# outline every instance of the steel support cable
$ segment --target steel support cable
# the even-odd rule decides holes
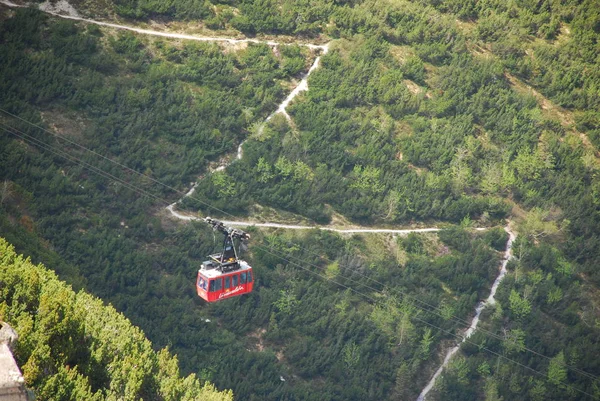
[[[378,289],[366,284],[362,281],[348,277],[344,277],[352,282],[363,286],[388,298],[395,293],[414,300],[429,307],[429,309],[415,304],[415,307],[424,312],[428,312],[445,320],[452,320],[457,323],[467,325],[468,329],[472,322],[454,315],[448,318],[435,311],[441,311],[441,309],[426,302],[421,300],[415,296],[398,289],[392,288],[387,285],[358,272],[352,272],[355,274],[368,279],[382,286],[384,288]],[[476,330],[500,341],[500,342],[515,345],[518,343],[514,340],[506,339],[495,333],[478,327]],[[563,363],[560,365],[565,367],[576,373],[593,380],[599,379],[599,377],[574,366]],[[287,255],[286,258],[293,258],[301,263],[318,269],[323,270],[321,267],[292,255]],[[552,360],[552,357],[547,356],[527,347],[523,347],[523,351],[525,351],[548,360]],[[304,248],[300,248],[316,256],[320,255]],[[284,230],[281,228],[276,228],[274,231]],[[389,289],[389,295],[385,293]],[[505,261],[505,258],[500,259]]]
[[[183,195],[187,193],[172,187],[146,174],[137,171],[119,162],[98,153],[63,136],[52,132],[40,126],[15,115],[5,110],[0,108],[0,112],[4,112],[6,114],[41,130],[53,136],[64,140],[80,148],[119,166],[141,177],[147,178],[156,183]],[[402,291],[397,289],[391,289],[401,294],[431,308],[431,309],[418,308],[426,312],[432,313],[440,317],[444,318],[443,316],[433,311],[441,309]],[[190,198],[197,201],[207,207],[230,217],[235,218],[235,216],[212,205],[192,195]],[[594,380],[599,377],[568,364],[561,364],[566,367],[577,373]],[[514,341],[504,339],[498,334],[482,329],[477,328],[479,331],[495,338],[501,341],[516,344]],[[143,189],[136,187],[140,191],[168,205],[171,205],[168,201],[155,195],[150,193]],[[525,347],[524,350],[531,353],[549,360],[553,359],[529,348]],[[369,277],[358,272],[354,273],[381,285],[385,288],[389,287],[375,279]],[[122,180],[109,173],[105,173],[110,175],[106,178],[112,179],[128,186],[133,185]],[[450,318],[457,322],[470,325],[469,321],[454,315]],[[318,257],[319,255],[302,247],[299,248]],[[366,286],[376,292],[382,292],[383,290],[374,289],[373,287]],[[358,281],[352,281],[363,285],[365,282]],[[88,164],[92,169],[102,170]],[[11,127],[8,125],[0,122],[1,124]],[[320,268],[312,264],[313,267]],[[141,192],[135,191],[141,194]],[[68,158],[68,156],[63,157]]]
[[[187,194],[184,191],[178,190],[152,177],[137,171],[112,159],[102,155],[61,135],[52,132],[36,124],[32,123],[5,110],[0,108],[0,111],[5,113],[46,132],[53,136],[64,140],[78,147],[102,158],[136,174],[141,177],[147,178],[156,183],[183,195]],[[442,311],[439,307],[430,304],[412,295],[398,289],[390,289],[405,297],[413,299],[423,305],[426,305],[429,309],[418,307],[423,311],[432,313],[444,319],[446,319],[440,314],[435,312],[435,310]],[[594,380],[599,378],[597,376],[565,363],[564,366],[579,374]],[[235,218],[235,216],[227,212],[215,207],[196,197],[190,196],[190,198],[195,200],[207,207],[213,209],[233,218]],[[516,344],[515,341],[504,339],[500,335],[484,329],[478,328],[477,330],[501,341]],[[384,289],[389,287],[377,280],[357,272],[354,273],[385,287],[380,290],[367,286],[371,290],[381,293]],[[538,356],[551,360],[552,358],[538,352],[525,346],[524,350]],[[452,314],[451,319],[462,324],[471,325],[469,321]],[[109,175],[115,180],[120,182],[125,185],[134,185],[125,182],[114,176]],[[169,205],[171,204],[164,199],[151,194],[151,196]],[[299,248],[318,257],[319,255],[302,247]],[[365,282],[353,281],[364,285]],[[146,190],[145,194],[150,194]],[[318,267],[312,264],[313,267]]]
[[[103,177],[114,181],[141,195],[148,196],[162,202],[168,203],[168,201],[153,194],[135,185],[121,179],[74,156],[70,155],[64,151],[58,150],[50,145],[32,136],[17,130],[9,126],[9,129],[5,128],[6,124],[0,122],[0,129],[6,132],[24,140],[31,144],[35,145],[56,155],[81,166]]]
[[[58,152],[53,148],[45,143],[34,138],[24,133],[20,134],[9,130],[1,126],[0,129],[22,139],[69,161],[74,162],[106,178],[112,179],[112,175],[100,169],[83,162],[79,159],[70,157],[63,152]],[[375,304],[379,302],[377,299],[360,291],[325,276],[275,253],[266,248],[256,244],[254,247],[291,264],[323,279],[353,292],[369,300]],[[521,363],[471,341],[458,335],[433,324],[416,316],[412,316],[413,319],[454,337],[462,342],[466,342],[474,345],[490,353],[531,371],[547,379],[547,375]],[[148,195],[168,204],[168,201],[155,196],[140,188],[129,188],[142,195]],[[591,394],[563,382],[560,383],[565,386],[592,398],[598,399]],[[128,186],[129,184],[120,180],[116,180],[122,184]]]
[[[61,135],[48,130],[34,123],[28,121],[20,117],[1,108],[0,111],[6,114],[41,130],[51,135],[64,140],[81,149],[89,152],[121,167],[138,175],[139,176],[147,178],[156,183],[185,196],[186,192],[179,190],[161,182],[146,174],[137,171],[117,161],[100,154]],[[433,310],[442,311],[439,307],[428,303],[417,298],[416,296],[408,294],[398,289],[393,289],[403,296],[411,298]],[[197,201],[205,206],[206,206],[222,213],[230,217],[235,218],[233,215],[217,208],[192,195],[189,198]],[[387,288],[389,287],[375,279],[357,272],[354,273],[368,280]],[[470,322],[457,316],[452,315],[451,319],[463,324],[470,324]],[[321,256],[313,252],[302,247],[299,248],[316,256]],[[502,338],[497,334],[489,332],[490,335],[498,336],[495,338],[502,340]]]
[[[53,136],[64,140],[81,149],[89,152],[117,165],[142,177],[147,178],[156,183],[185,196],[186,192],[179,190],[161,182],[146,174],[137,171],[117,161],[100,154],[61,135],[48,130],[34,123],[28,121],[20,117],[1,108],[0,111],[6,114],[41,130]],[[439,307],[430,304],[402,291],[395,289],[395,291],[406,297],[409,297],[433,310],[433,309],[441,311]],[[206,206],[222,213],[230,217],[235,218],[233,215],[217,208],[192,195],[189,198],[197,201],[205,206]],[[358,272],[354,273],[385,287],[390,288],[373,278],[369,277]],[[470,324],[468,321],[456,316],[452,315],[451,319],[459,319],[455,321],[465,324]],[[307,252],[317,256],[319,255],[303,247],[299,247]],[[496,335],[500,339],[502,337]]]
[[[99,168],[90,165],[77,158],[70,156],[63,151],[57,152],[52,146],[18,130],[13,128],[16,132],[11,131],[3,127],[0,127],[4,131],[25,140],[53,153],[58,156],[70,161],[74,162],[106,178],[113,179],[120,183],[129,187],[129,183],[123,181]],[[412,316],[413,319],[436,329],[460,340],[459,344],[465,342],[474,345],[483,350],[533,372],[547,379],[547,375],[519,362],[480,345],[466,338],[451,332],[416,316]],[[333,283],[348,290],[352,291],[376,304],[380,301],[360,291],[325,276],[275,253],[266,248],[256,244],[255,247],[292,265],[300,268],[325,280]],[[143,195],[148,195],[158,200],[168,204],[166,200],[156,196],[141,188],[133,186],[132,190]],[[561,384],[576,391],[595,399],[600,399],[589,393],[561,381]],[[4,126],[8,125],[0,122]]]
[[[148,175],[131,168],[111,158],[105,156],[68,138],[22,118],[4,109],[0,108],[0,112],[7,114],[7,115],[39,129],[57,138],[59,138],[79,148],[116,165],[141,177],[147,178],[153,182],[180,194],[185,195],[185,192],[170,186]]]

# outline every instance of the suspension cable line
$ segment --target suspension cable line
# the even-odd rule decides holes
[[[129,182],[125,181],[102,169],[92,165],[62,150],[58,150],[50,145],[7,124],[0,121],[2,130],[37,146],[67,160],[77,164],[105,178],[112,180],[141,195],[148,196],[169,206],[169,201]],[[0,112],[5,113],[69,143],[119,166],[141,177],[147,178],[156,183],[185,196],[185,191],[178,190],[146,174],[137,171],[129,167],[62,136],[21,118],[0,108]],[[547,375],[519,362],[480,345],[466,338],[435,325],[416,316],[411,316],[416,320],[456,338],[462,342],[478,346],[479,348],[508,361],[512,362],[537,374],[547,377]],[[377,304],[378,300],[360,291],[339,282],[279,255],[269,250],[273,248],[254,245],[254,247],[304,270],[333,283],[356,293]],[[357,272],[355,273],[383,286],[381,290],[376,289],[367,285],[367,288],[383,295],[389,297],[383,290],[390,287],[376,280]],[[572,366],[564,364],[562,365],[593,380],[599,377]],[[229,213],[211,205],[199,198],[191,198],[208,207],[231,217],[236,217]],[[429,307],[439,310],[440,309],[400,290],[392,289]],[[561,384],[590,397],[598,399],[591,394],[565,383]],[[477,329],[503,341],[508,341],[497,334],[481,329]],[[524,348],[527,351],[550,360],[551,358],[528,348]],[[319,266],[303,261],[298,258],[288,255],[303,263],[321,270]],[[420,310],[442,316],[432,310],[417,306]],[[464,323],[469,322],[453,315],[453,318]],[[354,280],[350,280],[354,283],[364,283]],[[302,247],[299,248],[310,252]]]

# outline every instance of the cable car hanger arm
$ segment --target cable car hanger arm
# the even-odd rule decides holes
[[[239,267],[237,251],[235,247],[234,240],[238,240],[241,242],[249,239],[250,235],[242,230],[226,226],[220,221],[206,216],[203,220],[213,228],[213,230],[221,232],[225,237],[223,243],[223,249],[221,253],[210,255],[213,260],[218,263],[219,270],[235,270]]]

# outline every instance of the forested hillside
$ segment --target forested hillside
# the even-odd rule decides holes
[[[460,348],[427,400],[580,400],[600,398],[600,174],[600,58],[600,3],[596,1],[533,2],[455,1],[184,1],[72,1],[82,15],[147,26],[219,35],[269,37],[285,42],[330,43],[308,82],[308,88],[288,107],[289,120],[280,114],[263,123],[306,72],[319,52],[302,46],[230,45],[156,38],[47,16],[37,11],[0,8],[0,108],[147,175],[143,177],[2,112],[0,120],[0,231],[22,252],[54,269],[61,278],[106,300],[144,331],[157,349],[167,346],[177,354],[184,374],[195,372],[243,400],[414,400],[440,364],[444,354],[464,332],[478,302],[488,296],[507,239],[503,227],[510,219],[518,232],[508,274],[498,290],[496,304],[483,310],[480,329]],[[206,306],[194,294],[195,269],[214,246],[213,236],[202,224],[176,222],[163,209],[199,178],[197,191],[178,205],[189,212],[243,218],[272,215],[325,224],[334,221],[365,225],[444,225],[439,234],[345,236],[316,230],[301,232],[251,229],[252,241],[246,257],[256,269],[254,294]],[[213,173],[210,168],[231,155],[244,139],[242,158]],[[97,166],[114,177],[93,174],[89,166]]]
[[[47,400],[134,400],[139,399],[224,401],[233,399],[231,392],[217,392],[209,382],[202,384],[193,374],[185,378],[180,377],[177,358],[172,356],[167,348],[155,353],[143,333],[113,308],[105,305],[98,299],[82,291],[76,293],[41,264],[34,266],[29,259],[15,253],[13,246],[0,237],[0,320],[10,323],[21,336],[14,349],[14,355],[23,372],[27,387],[35,391],[36,399]]]

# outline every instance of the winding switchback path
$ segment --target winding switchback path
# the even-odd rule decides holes
[[[212,42],[223,42],[231,44],[248,43],[263,43],[273,47],[277,46],[296,45],[326,52],[328,48],[327,44],[321,45],[299,42],[286,43],[269,40],[264,40],[248,38],[238,38],[216,37],[193,35],[165,32],[139,28],[131,26],[112,23],[83,18],[77,12],[68,2],[63,0],[58,2],[56,6],[52,5],[49,1],[39,4],[39,9],[47,13],[61,18],[80,21],[101,26],[109,27],[122,30],[126,30],[147,35],[189,40]],[[38,5],[34,3],[19,4],[13,3],[9,0],[0,0],[0,3],[13,8],[23,8]],[[68,14],[59,13],[58,10],[66,12]]]
[[[60,18],[78,21],[116,29],[130,31],[140,34],[177,39],[190,40],[206,42],[221,42],[229,44],[252,43],[261,43],[272,47],[294,45],[305,47],[314,50],[320,50],[322,54],[317,56],[308,71],[290,93],[278,106],[276,110],[265,119],[264,123],[268,122],[277,114],[282,113],[290,123],[291,118],[287,111],[287,107],[295,97],[302,92],[308,90],[308,77],[319,67],[321,56],[327,53],[329,49],[329,43],[323,45],[301,42],[282,42],[249,38],[216,37],[167,32],[139,28],[131,26],[89,19],[80,16],[76,10],[65,0],[60,0],[53,3],[49,1],[39,4],[35,3],[17,4],[7,0],[0,0],[0,4],[13,8],[24,8],[36,5],[41,11]],[[417,401],[425,401],[426,397],[433,387],[437,379],[449,363],[452,357],[459,351],[460,347],[477,329],[481,313],[486,306],[494,304],[496,291],[507,272],[506,266],[512,257],[512,244],[516,237],[508,225],[504,228],[509,236],[500,270],[493,284],[488,298],[478,304],[475,309],[475,314],[461,341],[447,352],[442,364],[436,371],[426,386],[418,396]],[[278,228],[299,230],[318,229],[341,233],[389,233],[403,235],[414,233],[439,232],[441,228],[434,227],[410,229],[372,228],[353,227],[347,228],[339,228],[331,226],[316,226],[285,224],[270,222],[238,221],[223,221],[224,224],[232,226],[252,226],[268,228]],[[201,220],[201,218],[194,216],[180,213],[174,209],[181,199],[166,208],[174,218],[186,221]],[[237,149],[237,157],[232,160],[224,162],[210,172],[223,170],[231,163],[242,158],[242,141]],[[198,184],[197,181],[182,198],[192,196]],[[479,231],[487,228],[474,228]]]
[[[9,0],[0,0],[0,4],[13,8],[23,8],[37,5],[40,10],[57,17],[123,30],[127,30],[141,34],[178,39],[212,42],[222,42],[231,44],[248,43],[263,43],[273,47],[290,45],[294,44],[314,50],[321,50],[322,54],[316,57],[308,71],[284,100],[278,105],[277,109],[266,118],[265,122],[269,121],[277,114],[282,113],[290,122],[291,118],[287,112],[288,105],[302,92],[308,90],[308,77],[319,67],[321,56],[327,53],[329,49],[329,43],[322,45],[300,42],[292,42],[288,43],[250,38],[237,38],[202,36],[165,32],[139,28],[131,26],[83,18],[78,13],[66,0],[60,0],[54,3],[46,2],[39,4],[34,3],[18,4],[14,3]],[[350,228],[346,229],[324,226],[288,225],[279,223],[243,221],[224,221],[225,224],[236,226],[250,226],[295,229],[312,229],[317,228],[342,233],[384,233],[405,234],[413,232],[438,232],[440,228],[398,229],[376,228]],[[198,217],[183,214],[174,210],[179,201],[168,206],[167,209],[174,218],[189,221],[198,219]],[[241,159],[243,154],[242,148],[243,142],[237,147],[237,157],[232,161],[224,162],[212,171],[219,171],[224,169],[232,162]],[[198,183],[195,183],[183,197],[192,196]]]
[[[479,303],[475,310],[475,314],[468,329],[459,343],[448,351],[441,366],[437,370],[427,385],[422,391],[416,401],[424,401],[434,385],[436,380],[450,361],[453,355],[459,350],[461,345],[474,333],[477,328],[480,318],[480,314],[487,305],[493,305],[495,302],[495,295],[498,287],[507,272],[506,266],[512,257],[512,245],[516,237],[515,233],[511,231],[509,224],[505,228],[505,229],[509,236],[499,274],[496,278],[492,286],[490,294],[486,300]]]
[[[321,56],[317,56],[308,71],[299,83],[290,93],[278,106],[276,110],[267,117],[262,126],[278,113],[284,114],[287,120],[291,123],[291,118],[287,112],[287,107],[294,98],[300,93],[308,90],[308,78],[318,67],[320,62]],[[210,172],[222,171],[235,160],[241,160],[243,156],[243,145],[245,141],[242,141],[237,148],[237,154],[235,159],[230,161],[225,161]],[[175,206],[182,200],[180,200],[168,206],[167,209],[175,218],[186,220],[194,220],[194,217],[181,214],[174,210]],[[184,197],[192,196],[199,182],[196,182],[188,192],[184,196]],[[238,222],[241,224],[232,224],[235,222],[229,222],[230,225],[250,225],[269,224],[271,223],[265,223],[249,224]],[[323,50],[323,54],[327,53],[329,47],[329,43],[319,47]],[[312,227],[299,226],[297,227],[310,228],[314,228]]]
[[[131,31],[141,34],[179,39],[209,42],[224,42],[229,44],[250,43],[263,43],[273,47],[295,44],[314,50],[321,50],[322,54],[317,56],[308,71],[290,93],[278,106],[276,110],[267,117],[263,124],[269,121],[277,114],[282,113],[290,123],[292,119],[287,112],[287,108],[291,101],[302,92],[308,90],[308,78],[319,66],[321,56],[327,53],[329,49],[329,43],[322,45],[300,42],[285,43],[269,40],[263,40],[247,38],[236,38],[201,36],[164,32],[138,28],[130,26],[82,18],[77,12],[66,0],[60,0],[55,3],[46,2],[41,4],[17,4],[7,0],[0,0],[0,3],[13,8],[22,8],[37,5],[40,10],[57,17],[118,29]],[[265,227],[273,227],[297,229],[307,229],[315,227],[303,226],[287,226],[274,223],[232,222],[225,222],[228,224],[242,226],[253,225]],[[237,158],[231,161],[226,161],[211,171],[212,172],[223,170],[235,160],[241,159],[243,154],[243,142],[237,147]],[[173,217],[184,220],[195,220],[195,217],[182,214],[174,211],[178,201],[168,206],[167,209]],[[353,231],[339,231],[342,232],[394,232],[403,230],[366,231],[358,229]],[[192,196],[198,183],[197,181],[183,197]],[[334,231],[339,230],[331,228],[322,228]],[[431,229],[435,232],[439,229]]]

